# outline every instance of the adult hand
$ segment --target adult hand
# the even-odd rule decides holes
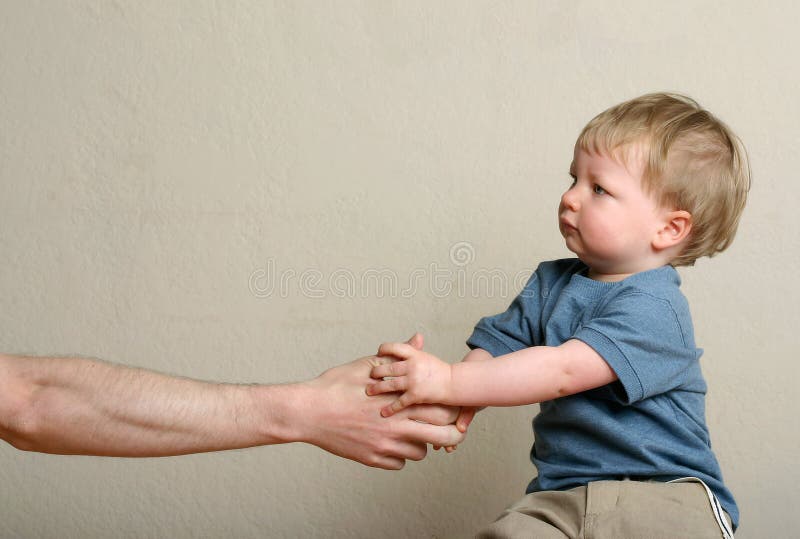
[[[299,404],[306,412],[297,415],[302,424],[300,439],[332,453],[370,466],[394,470],[403,468],[406,459],[421,460],[426,456],[428,443],[438,446],[455,446],[466,436],[452,424],[458,415],[458,408],[435,405],[412,406],[388,418],[381,417],[380,410],[395,399],[395,395],[366,396],[365,387],[371,383],[370,374],[373,367],[394,360],[369,356],[328,370],[319,377],[304,384],[306,388],[305,397]],[[408,343],[421,348],[421,339],[415,335]]]

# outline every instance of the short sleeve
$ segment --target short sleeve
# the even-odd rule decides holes
[[[539,323],[542,299],[541,288],[541,280],[538,269],[530,278],[521,292],[512,302],[506,311],[496,315],[482,318],[476,325],[472,334],[466,342],[471,349],[480,348],[485,350],[495,357],[536,345],[537,336],[540,332]]]
[[[695,371],[698,367],[699,350],[695,347],[691,327],[685,328],[680,316],[668,300],[642,292],[629,292],[613,298],[591,318],[580,325],[573,337],[584,342],[598,352],[615,372],[626,393],[626,403],[631,403],[679,388],[689,382],[697,379]]]

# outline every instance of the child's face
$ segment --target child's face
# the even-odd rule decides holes
[[[641,181],[644,165],[640,152],[631,151],[627,162],[618,161],[606,155],[587,153],[576,146],[570,174],[575,181],[562,196],[559,208],[559,227],[568,248],[591,268],[590,276],[602,280],[619,280],[631,274],[660,266],[661,262],[657,261],[652,243],[657,231],[663,226],[663,211],[652,197],[643,191]]]

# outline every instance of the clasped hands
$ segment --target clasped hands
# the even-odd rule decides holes
[[[437,404],[452,405],[457,403],[453,402],[453,370],[451,365],[422,350],[422,335],[416,334],[406,343],[385,343],[380,346],[377,357],[390,357],[397,360],[389,363],[383,363],[373,367],[369,376],[377,381],[367,386],[366,393],[371,396],[387,393],[401,393],[395,400],[381,409],[381,416],[388,417],[415,404]],[[455,424],[460,432],[465,433],[477,410],[473,407],[462,407]],[[447,453],[452,452],[457,446],[446,446]]]

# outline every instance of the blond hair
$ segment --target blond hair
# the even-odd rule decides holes
[[[690,98],[677,94],[656,93],[645,95],[609,108],[590,121],[580,134],[577,144],[582,150],[592,153],[603,153],[626,161],[633,150],[640,150],[644,162],[643,187],[646,192],[655,196],[660,205],[689,212],[692,217],[692,228],[684,248],[671,264],[675,266],[693,265],[697,258],[715,255],[728,247],[734,238],[750,185],[750,171],[745,148],[738,137],[722,122]]]

